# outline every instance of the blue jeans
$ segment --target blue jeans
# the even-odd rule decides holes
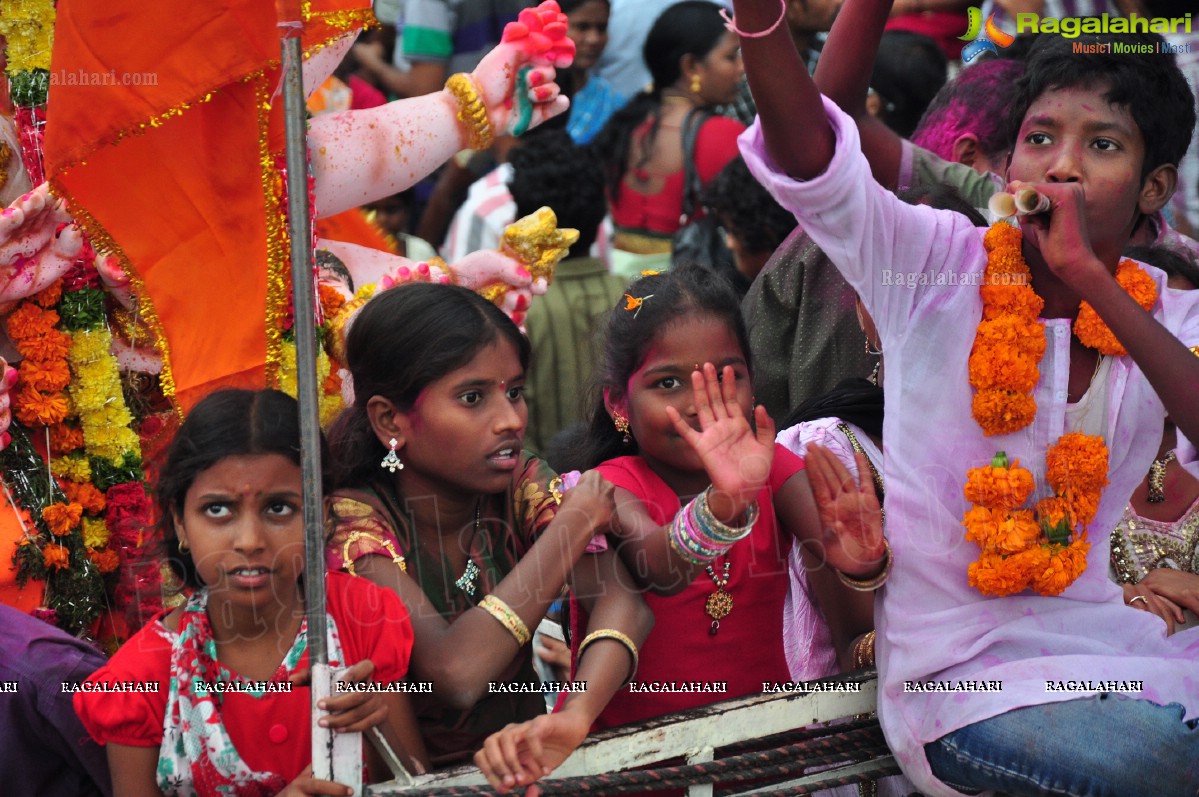
[[[1183,722],[1184,708],[1175,703],[1164,707],[1118,694],[1106,693],[1085,698],[1022,708],[964,727],[928,744],[924,748],[933,773],[946,784],[970,794],[990,788],[1011,795],[1065,795],[1072,797],[1178,797],[1199,795],[1199,728],[1196,721]]]

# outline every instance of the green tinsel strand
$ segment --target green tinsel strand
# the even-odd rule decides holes
[[[47,100],[49,85],[49,71],[41,69],[23,71],[10,76],[10,92],[13,103],[21,107],[35,107],[45,105]]]

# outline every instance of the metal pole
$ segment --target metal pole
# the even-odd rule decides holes
[[[324,526],[317,365],[312,252],[306,147],[306,113],[302,81],[302,52],[299,31],[282,39],[283,83],[289,223],[297,361],[297,375],[301,438],[301,464],[303,483],[303,514],[306,531],[306,590],[309,664],[327,664],[325,596]]]

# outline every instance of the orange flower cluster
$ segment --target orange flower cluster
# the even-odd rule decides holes
[[[106,504],[105,495],[91,483],[81,483],[69,481],[63,481],[61,485],[70,502],[80,505],[83,511],[91,515],[98,515],[104,511]]]
[[[82,448],[84,444],[83,430],[77,426],[67,423],[59,423],[50,427],[50,445],[53,453],[57,455],[65,455]]]
[[[1073,326],[1074,333],[1083,344],[1105,355],[1123,356],[1128,353],[1107,325],[1099,318],[1098,313],[1085,301],[1080,304],[1079,312]],[[1158,297],[1158,288],[1152,277],[1134,261],[1126,259],[1119,263],[1115,276],[1117,282],[1145,311],[1151,311]]]
[[[42,549],[44,565],[48,568],[61,569],[67,569],[70,564],[70,552],[68,548],[54,543],[47,543]]]
[[[340,292],[333,287],[323,284],[318,284],[318,294],[321,312],[321,318],[327,320],[335,318],[347,301]]]
[[[77,503],[60,503],[49,504],[42,511],[42,516],[53,534],[60,537],[66,536],[79,525],[82,519],[83,507]]]
[[[88,559],[96,565],[101,574],[107,574],[116,570],[120,564],[120,558],[117,552],[107,549],[102,550],[88,549],[87,553]]]
[[[1035,418],[1036,404],[1031,394],[1039,378],[1039,363],[1045,352],[1044,324],[1038,319],[1044,303],[1030,287],[1030,272],[1020,250],[1022,235],[1019,229],[1004,223],[991,226],[984,239],[988,262],[981,289],[984,309],[969,360],[969,380],[976,392],[972,403],[972,414],[987,436],[1012,433],[1027,426]]]
[[[19,371],[21,388],[12,395],[13,414],[21,424],[31,427],[53,426],[63,421],[71,409],[64,391],[71,379],[67,359],[71,338],[55,328],[61,318],[52,308],[61,296],[61,283],[57,282],[50,287],[23,301],[9,317],[6,323],[7,331],[23,358]]]

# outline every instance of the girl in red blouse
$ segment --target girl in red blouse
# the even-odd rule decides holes
[[[224,390],[197,404],[177,433],[157,488],[170,566],[193,591],[185,605],[155,619],[134,636],[75,695],[75,707],[91,736],[107,747],[115,797],[158,795],[349,795],[348,786],[311,778],[310,700],[304,589],[304,534],[298,412],[295,400],[277,391]],[[328,659],[334,669],[354,662],[341,680],[392,683],[405,678],[414,635],[406,610],[396,596],[365,581],[330,573],[327,581]],[[421,768],[427,758],[404,692],[350,693],[327,699],[325,725],[343,733],[379,728],[409,767]],[[382,778],[386,768],[373,766],[371,771]]]

